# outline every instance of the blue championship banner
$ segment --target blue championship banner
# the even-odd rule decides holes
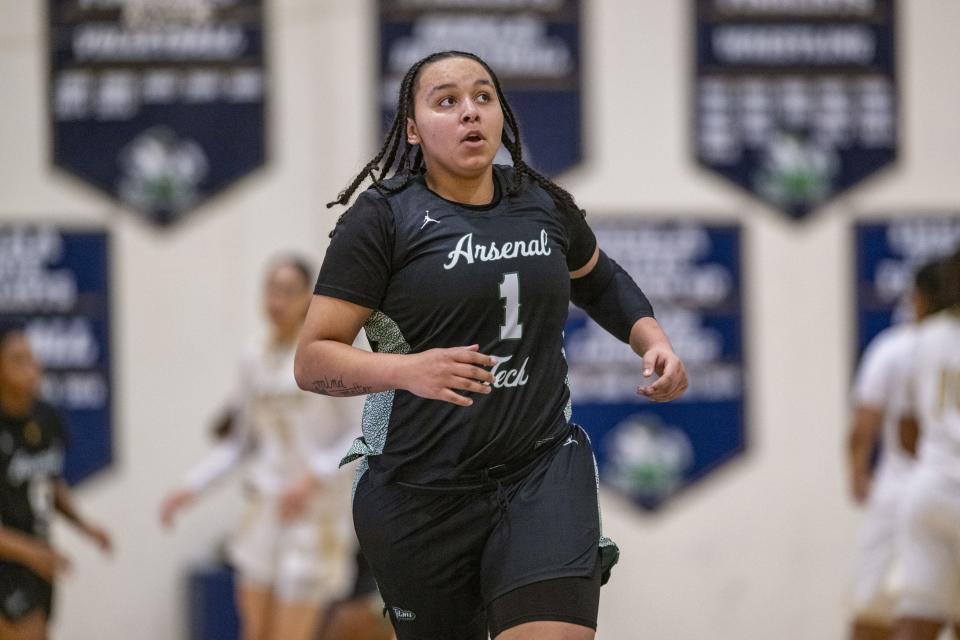
[[[259,0],[48,0],[50,74],[49,97],[54,163],[157,224],[165,225],[179,220],[185,213],[262,165],[265,160],[265,90],[263,9]]]
[[[694,86],[694,150],[699,163],[793,217],[801,218],[836,194],[856,184],[896,160],[898,130],[898,107],[895,50],[895,0],[695,0],[696,63]]]
[[[68,482],[76,483],[111,464],[113,456],[111,378],[109,274],[108,238],[104,232],[63,230],[52,227],[18,226],[0,226],[0,317],[24,322],[33,348],[44,368],[42,396],[64,413],[68,424],[68,442],[64,474]]]
[[[456,50],[474,53],[487,62],[497,75],[520,126],[524,159],[537,170],[552,176],[567,170],[579,163],[582,156],[581,123],[580,15],[579,0],[470,0],[380,0],[380,58],[379,92],[384,133],[395,116],[399,84],[407,70],[418,60],[437,51]],[[510,164],[509,154],[502,148],[495,161],[502,164]]]
[[[857,222],[854,233],[855,251],[857,335],[856,354],[858,358],[873,338],[890,325],[910,319],[913,314],[907,298],[912,290],[915,272],[926,264],[949,255],[960,246],[960,212],[951,214],[898,216],[882,220],[866,220]]]
[[[636,387],[644,382],[641,360],[630,348],[605,332],[576,307],[572,307],[566,328],[566,353],[569,365],[574,420],[589,432],[598,458],[600,479],[647,510],[655,510],[681,490],[703,478],[724,463],[744,451],[746,444],[740,226],[696,223],[658,223],[634,219],[594,217],[590,222],[601,247],[635,279],[653,303],[658,322],[664,327],[688,371],[690,387],[681,398],[666,404],[654,403],[636,394]]]

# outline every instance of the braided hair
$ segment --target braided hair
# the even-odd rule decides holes
[[[394,193],[400,191],[410,180],[426,171],[421,146],[408,143],[405,133],[407,118],[413,118],[415,93],[419,74],[425,66],[440,60],[459,57],[474,60],[488,72],[493,82],[504,116],[504,124],[501,141],[510,154],[515,171],[507,194],[514,196],[519,192],[525,179],[529,179],[547,191],[562,211],[583,214],[570,193],[529,166],[523,159],[519,126],[512,110],[503,93],[499,80],[489,65],[478,56],[472,53],[457,51],[444,51],[431,54],[414,63],[404,75],[400,87],[396,114],[380,150],[364,167],[348,186],[342,190],[334,201],[327,203],[328,208],[338,204],[346,205],[363,181],[369,177],[372,181],[372,186],[382,193]],[[386,177],[402,176],[394,185],[383,184]],[[392,170],[392,176],[386,176]]]
[[[925,264],[917,270],[914,276],[914,291],[920,295],[925,302],[927,315],[931,315],[944,309],[950,305],[949,277],[948,268],[949,263],[947,259],[942,259]]]

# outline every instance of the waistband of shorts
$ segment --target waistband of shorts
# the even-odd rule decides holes
[[[575,430],[581,429],[577,424],[569,423],[569,430],[546,446],[534,450],[532,455],[512,463],[497,465],[483,469],[477,473],[460,477],[454,480],[438,481],[424,484],[398,480],[393,480],[394,484],[411,490],[432,493],[478,493],[491,491],[497,489],[500,485],[509,484],[526,476],[538,462],[561,446],[567,436]]]

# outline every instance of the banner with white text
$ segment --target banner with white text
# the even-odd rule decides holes
[[[418,60],[434,52],[452,50],[474,53],[483,59],[496,73],[519,124],[524,160],[537,170],[552,176],[562,173],[579,163],[582,157],[581,90],[580,0],[472,0],[379,0],[380,23],[379,91],[383,132],[387,130],[396,112],[399,85],[406,71]],[[509,152],[502,148],[495,161],[502,164],[510,164]]]
[[[109,258],[108,236],[104,232],[61,229],[51,226],[0,226],[0,317],[24,324],[34,350],[44,369],[42,396],[62,411],[68,424],[68,442],[65,464],[65,479],[75,484],[109,465],[113,459],[113,438],[111,372]]]
[[[264,164],[266,157],[265,113],[266,93],[263,0],[48,0],[49,40],[49,100],[54,164],[102,191],[151,222],[161,225],[173,224],[198,205]]]
[[[693,0],[696,54],[694,81],[694,150],[698,163],[793,217],[802,218],[841,191],[854,186],[896,160],[899,127],[895,39],[895,0]]]
[[[960,248],[960,212],[919,215],[893,215],[884,219],[863,220],[857,223],[854,231],[856,292],[856,354],[858,359],[873,338],[887,327],[912,318],[908,297],[912,290],[915,272],[926,264],[944,257]]]
[[[589,432],[596,451],[601,481],[628,497],[644,509],[655,510],[685,488],[701,480],[728,461],[746,450],[745,377],[742,298],[741,233],[738,225],[703,223],[662,223],[626,218],[591,217],[591,224],[601,247],[636,280],[653,304],[657,320],[665,330],[688,371],[690,386],[685,394],[671,403],[654,403],[636,394],[636,387],[643,383],[641,359],[628,347],[607,333],[574,306],[566,327],[566,346],[575,421]]]

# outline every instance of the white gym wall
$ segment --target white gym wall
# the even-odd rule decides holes
[[[749,448],[746,454],[651,518],[611,495],[602,496],[606,531],[619,542],[624,555],[601,601],[600,639],[830,640],[842,638],[846,622],[849,555],[858,516],[847,498],[843,452],[853,334],[850,222],[859,212],[954,209],[960,204],[960,4],[953,0],[900,1],[898,44],[902,122],[899,162],[797,224],[695,166],[690,152],[691,20],[688,2],[676,0],[584,0],[585,162],[560,180],[594,216],[607,212],[734,217],[744,224]],[[172,534],[160,529],[156,509],[162,495],[209,446],[208,425],[231,386],[240,347],[260,326],[258,299],[263,263],[278,250],[297,249],[319,258],[338,212],[323,208],[376,149],[373,2],[356,0],[274,0],[268,4],[270,81],[269,164],[171,229],[154,229],[50,165],[46,99],[45,1],[0,0],[0,221],[51,221],[108,228],[112,240],[116,464],[76,492],[84,510],[112,527],[117,551],[107,562],[63,525],[55,530],[56,542],[74,559],[74,572],[60,582],[54,636],[61,640],[171,640],[185,627],[184,577],[190,563],[207,558],[239,513],[239,485],[221,488],[186,515]]]

